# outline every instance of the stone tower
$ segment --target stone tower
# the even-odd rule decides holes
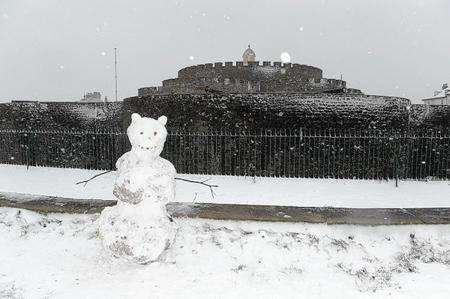
[[[188,94],[211,93],[231,93],[235,94],[248,93],[341,93],[349,91],[346,87],[346,82],[341,80],[323,78],[322,70],[316,67],[302,64],[264,61],[260,62],[256,60],[256,55],[249,45],[242,55],[242,61],[230,62],[232,61],[208,63],[190,66],[180,69],[176,78],[167,79],[162,81],[162,86],[143,87],[138,90],[138,96],[144,96],[162,94]],[[353,93],[361,92],[351,89]]]
[[[244,65],[248,65],[249,62],[254,62],[256,57],[255,53],[250,47],[250,45],[248,45],[248,47],[244,52],[242,58],[243,56],[243,63]]]

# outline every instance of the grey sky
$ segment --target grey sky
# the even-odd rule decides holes
[[[362,89],[365,93],[404,96],[416,102],[421,98],[429,96],[445,82],[450,81],[450,1],[446,0],[307,0],[280,0],[276,1],[248,0],[213,1],[209,0],[182,1],[162,0],[81,0],[72,1],[53,0],[0,0],[0,101],[16,99],[63,100],[78,100],[85,91],[98,90],[112,99],[114,85],[113,76],[114,46],[119,47],[119,98],[136,95],[139,87],[160,84],[161,80],[176,76],[177,70],[185,66],[208,62],[240,60],[243,51],[250,42],[259,60],[279,61],[280,52],[287,51],[295,62],[317,66],[323,69],[325,77],[338,78],[342,73],[349,86]]]

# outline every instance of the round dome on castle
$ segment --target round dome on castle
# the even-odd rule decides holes
[[[254,62],[256,58],[256,54],[255,53],[251,48],[249,44],[248,47],[244,52],[242,56],[243,58],[243,62],[246,66],[249,62]]]

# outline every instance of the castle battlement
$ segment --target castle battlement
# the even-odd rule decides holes
[[[213,78],[219,80],[224,79],[246,81],[252,81],[287,80],[301,82],[310,79],[318,80],[322,79],[322,70],[316,67],[301,64],[297,64],[265,61],[261,62],[257,61],[249,62],[245,65],[243,61],[238,61],[234,62],[219,62],[202,64],[186,67],[178,71],[178,79],[185,81],[198,81],[203,82]],[[171,81],[165,80],[168,84]]]
[[[257,61],[249,62],[245,65],[243,61],[228,61],[224,62],[219,62],[200,64],[187,67],[183,68],[182,70],[190,68],[203,68],[226,67],[237,67],[235,66],[242,67],[263,66],[286,67],[309,67],[318,69],[319,68],[307,65],[295,63],[285,63],[277,61]]]
[[[247,69],[258,67],[269,67],[277,69],[280,68],[288,69],[292,69],[298,71],[306,70],[320,72],[321,74],[322,70],[316,67],[303,64],[293,63],[286,63],[274,61],[257,61],[249,62],[245,65],[243,61],[237,61],[233,62],[227,61],[229,62],[220,62],[208,63],[190,66],[182,69],[178,72],[179,76],[188,73],[196,72],[200,70],[209,69],[218,69],[241,68],[249,68]]]

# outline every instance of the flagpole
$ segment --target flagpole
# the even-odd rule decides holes
[[[114,48],[115,58],[115,101],[117,102],[118,97],[117,90],[117,48]]]

